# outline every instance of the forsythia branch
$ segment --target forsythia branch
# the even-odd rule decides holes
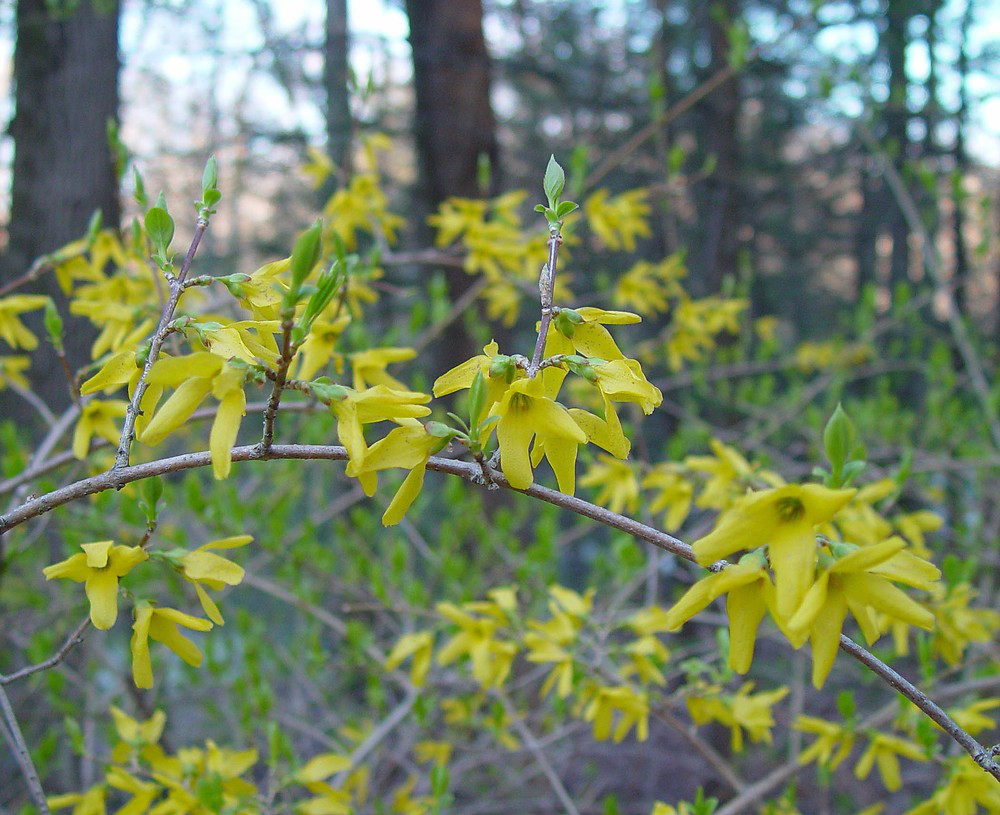
[[[132,466],[122,466],[79,481],[30,500],[0,517],[0,535],[31,519],[86,496],[123,487],[127,484],[155,476],[211,465],[211,454],[204,450]],[[987,772],[1000,782],[1000,766],[991,752],[970,735],[934,702],[907,680],[864,648],[842,634],[840,647],[899,692],[943,729]],[[697,562],[692,548],[682,541],[636,520],[585,501],[536,484],[515,490],[501,472],[493,472],[492,479],[494,483],[573,512],[629,534],[692,562]],[[268,451],[258,445],[238,447],[232,450],[232,461],[260,461],[284,459],[346,461],[349,453],[343,446],[291,445],[273,445]],[[427,462],[426,469],[456,476],[473,483],[480,483],[481,473],[479,464],[431,456]],[[708,568],[717,571],[726,565],[719,561]]]

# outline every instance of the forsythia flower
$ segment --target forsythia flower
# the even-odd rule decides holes
[[[587,442],[586,433],[578,426],[565,408],[545,395],[541,378],[514,380],[493,412],[500,417],[496,430],[501,456],[501,467],[511,486],[517,489],[528,489],[534,477],[528,448],[535,437],[543,444],[545,455],[555,473],[561,490],[573,495],[575,483],[575,464],[578,446]]]
[[[593,193],[585,202],[583,207],[590,229],[612,250],[623,249],[629,253],[635,250],[637,236],[648,237],[652,234],[647,221],[650,210],[647,201],[648,191],[644,189],[634,189],[611,198],[608,189],[602,188]]]
[[[854,745],[855,735],[853,731],[840,725],[818,718],[800,714],[796,719],[793,726],[795,730],[817,736],[817,740],[799,755],[799,764],[804,765],[815,760],[820,765],[832,770],[836,769],[849,754]]]
[[[830,520],[855,494],[856,490],[834,490],[814,484],[788,486],[750,494],[721,516],[714,531],[692,545],[699,564],[706,566],[737,551],[767,544],[769,558],[775,577],[777,615],[786,619],[795,612],[813,581],[817,556],[817,545],[814,527]]]
[[[689,696],[686,701],[694,723],[700,725],[715,720],[730,728],[732,752],[740,752],[743,748],[743,730],[745,729],[753,742],[771,743],[771,728],[775,725],[771,708],[788,694],[788,687],[782,687],[773,691],[751,694],[754,684],[747,681],[735,694],[720,694],[712,696]]]
[[[907,811],[906,815],[938,815],[942,813],[960,813],[964,815],[979,812],[977,804],[989,813],[1000,812],[1000,785],[968,756],[964,755],[948,759],[947,774],[947,783],[937,789],[929,799]]]
[[[411,680],[414,686],[418,688],[424,687],[431,662],[433,638],[430,632],[424,631],[404,635],[399,639],[386,659],[384,666],[387,671],[395,670],[404,660],[412,656],[413,660],[411,668]]]
[[[128,547],[115,545],[111,540],[82,544],[83,553],[78,553],[65,560],[47,567],[43,571],[46,579],[63,578],[85,583],[85,589],[90,605],[90,619],[95,628],[103,630],[111,629],[117,618],[117,596],[119,579],[127,574],[139,563],[147,559],[147,554],[141,547]]]
[[[500,687],[507,678],[517,651],[516,643],[494,639],[500,621],[494,618],[475,616],[450,603],[437,603],[436,610],[459,628],[459,632],[453,636],[438,653],[438,664],[447,665],[466,655],[471,659],[474,678],[486,689]],[[499,610],[497,606],[488,611]]]
[[[416,356],[416,350],[409,348],[373,348],[350,355],[354,387],[357,391],[363,390],[371,385],[382,385],[400,391],[407,391],[407,386],[387,373],[386,368],[389,364],[412,359]]]
[[[4,390],[8,385],[15,385],[25,389],[30,387],[28,380],[23,376],[23,372],[30,368],[31,362],[29,356],[14,356],[0,357],[0,391]]]
[[[192,666],[197,667],[201,664],[203,656],[199,649],[179,631],[178,626],[183,626],[192,630],[209,631],[213,626],[212,621],[195,617],[174,609],[154,607],[148,603],[140,603],[136,605],[131,642],[131,649],[133,664],[133,679],[137,688],[148,689],[153,686],[153,679],[148,640],[152,639],[162,643]]]
[[[934,626],[934,616],[884,577],[872,571],[879,566],[891,577],[905,581],[909,574],[896,575],[891,570],[893,561],[906,545],[901,538],[895,537],[875,545],[860,547],[849,544],[829,544],[834,557],[823,552],[820,556],[822,571],[805,595],[801,605],[787,623],[788,630],[794,638],[808,633],[812,646],[813,660],[812,682],[819,689],[830,672],[839,647],[842,625],[849,608],[858,620],[866,637],[877,636],[870,621],[869,606],[893,618],[929,630]],[[929,582],[921,586],[930,589]]]
[[[401,426],[393,430],[385,437],[371,446],[360,460],[351,460],[346,473],[354,478],[391,468],[402,468],[411,470],[383,515],[382,521],[385,526],[392,526],[400,521],[421,491],[429,457],[447,444],[448,440],[433,436],[416,419],[397,419]]]
[[[91,400],[82,407],[73,438],[72,450],[75,457],[80,460],[86,459],[91,439],[95,433],[115,445],[119,442],[120,432],[114,420],[125,417],[128,403],[120,400]]]
[[[739,673],[746,673],[751,665],[758,627],[766,611],[774,606],[774,590],[769,578],[763,553],[758,550],[743,556],[737,564],[731,565],[695,583],[667,613],[664,622],[666,630],[675,631],[686,621],[705,608],[719,596],[727,594],[727,612],[730,628],[729,667]]]
[[[873,766],[877,764],[880,776],[885,787],[890,793],[900,789],[902,785],[898,755],[919,762],[927,762],[928,758],[922,749],[914,743],[895,736],[879,733],[875,733],[871,738],[868,747],[859,760],[854,769],[855,777],[862,780],[868,777]]]
[[[151,369],[148,378],[150,384],[174,387],[175,391],[156,411],[139,438],[144,444],[155,445],[182,426],[210,393],[219,401],[219,407],[210,434],[210,449],[214,476],[218,479],[227,478],[231,468],[231,455],[245,410],[246,398],[243,388],[245,369],[210,352],[197,352],[188,356],[158,359]]]
[[[690,512],[693,495],[693,486],[689,479],[685,478],[676,466],[668,463],[659,465],[653,468],[642,481],[643,488],[657,491],[655,499],[648,509],[654,513],[667,510],[663,522],[665,531],[672,532],[680,528]]]
[[[205,590],[204,586],[218,591],[225,585],[235,586],[242,582],[245,572],[241,566],[217,554],[213,550],[237,548],[249,544],[254,538],[249,535],[239,535],[209,542],[194,550],[180,555],[177,562],[185,579],[193,584],[205,614],[216,625],[224,625],[224,620],[217,606]]]
[[[308,336],[302,344],[296,357],[301,359],[301,365],[298,371],[298,378],[306,380],[312,379],[316,373],[334,357],[336,345],[341,335],[351,319],[349,315],[344,315],[332,322],[317,320],[313,323]]]
[[[37,347],[38,341],[36,337],[21,321],[17,315],[45,307],[48,302],[48,297],[41,295],[16,295],[0,299],[0,337],[10,346],[15,349],[22,348],[26,350],[32,350]]]
[[[611,737],[615,744],[621,742],[634,725],[637,740],[641,742],[648,738],[648,720],[649,712],[648,695],[644,692],[638,692],[627,686],[609,687],[595,685],[585,694],[586,704],[584,711],[584,721],[593,722],[593,739],[600,741]],[[620,715],[615,726],[614,719],[616,711]]]
[[[767,471],[757,473],[747,460],[736,450],[714,438],[709,441],[713,456],[689,456],[684,459],[684,465],[690,469],[709,474],[709,478],[695,501],[696,506],[724,510],[736,499],[743,495],[752,478],[756,475],[771,486],[782,486],[783,482],[777,474]]]
[[[639,496],[639,484],[632,466],[628,463],[602,454],[597,457],[601,463],[593,465],[579,483],[584,486],[601,488],[594,501],[615,513],[621,513],[624,509],[631,513],[637,508]]]

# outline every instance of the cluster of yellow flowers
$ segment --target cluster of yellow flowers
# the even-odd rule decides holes
[[[253,538],[247,534],[209,542],[191,551],[178,548],[151,554],[142,546],[120,546],[109,540],[82,544],[83,551],[43,569],[46,579],[67,579],[84,584],[90,607],[90,621],[97,630],[109,630],[117,621],[120,580],[132,572],[139,564],[155,559],[168,565],[194,588],[207,619],[198,617],[142,599],[135,599],[131,644],[133,681],[138,688],[152,688],[153,676],[148,640],[160,642],[195,668],[202,663],[202,654],[195,644],[180,632],[179,627],[204,632],[225,623],[218,606],[205,589],[217,590],[240,584],[244,576],[243,568],[215,552],[247,545]]]

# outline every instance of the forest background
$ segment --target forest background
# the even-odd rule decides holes
[[[57,251],[90,233],[83,256],[111,279],[118,258],[91,218],[127,237],[162,190],[183,246],[196,230],[195,198],[211,155],[222,192],[191,273],[208,277],[247,273],[284,256],[318,214],[354,254],[348,323],[334,330],[333,373],[430,393],[434,380],[496,339],[504,353],[531,352],[538,313],[536,275],[545,255],[544,217],[531,214],[550,154],[567,169],[566,196],[582,205],[567,231],[558,284],[568,304],[637,312],[643,323],[613,332],[663,395],[650,417],[633,404],[621,416],[633,442],[629,462],[581,453],[579,496],[693,541],[710,531],[717,512],[746,488],[807,481],[828,462],[822,429],[840,402],[857,430],[850,454],[867,463],[857,482],[887,527],[943,568],[942,584],[920,601],[936,615],[935,632],[886,636],[872,650],[930,693],[986,745],[996,742],[999,508],[993,488],[1000,465],[996,340],[1000,339],[1000,146],[999,13],[981,0],[855,2],[497,2],[418,0],[402,3],[20,1],[0,7],[8,51],[10,132],[0,146],[11,189],[0,261],[0,293],[49,296],[62,316],[65,357],[56,352],[41,306],[23,318],[42,339],[26,369],[23,350],[0,333],[0,486],[5,510],[110,466],[113,444],[70,451],[81,408],[68,391],[62,358],[80,385],[106,360],[93,344],[107,324],[73,303]],[[276,462],[238,466],[224,483],[199,470],[164,478],[160,500],[132,488],[100,494],[4,534],[0,571],[0,672],[46,792],[85,815],[133,801],[133,815],[155,806],[137,754],[164,710],[166,752],[213,740],[228,752],[181,811],[599,812],[666,812],[669,806],[730,812],[904,812],[966,793],[986,811],[1000,811],[1000,801],[959,763],[960,755],[857,664],[839,661],[823,690],[810,688],[808,654],[762,633],[749,687],[729,667],[725,615],[709,612],[676,635],[637,610],[671,606],[702,570],[564,510],[435,475],[398,527],[378,523],[400,481],[390,475],[373,500],[334,463]],[[130,670],[128,626],[73,636],[85,607],[80,587],[45,581],[41,570],[98,539],[186,548],[244,533],[255,541],[239,553],[243,582],[223,595],[228,624],[199,637],[206,658],[200,670],[157,656],[154,690],[137,690]],[[481,635],[486,647],[517,653],[501,682],[448,660],[408,679],[394,663],[428,654],[422,632],[444,644],[460,621],[491,614],[514,633]],[[611,744],[595,724],[593,676],[616,676],[654,711],[648,739]],[[336,420],[314,400],[285,405],[276,440],[333,444]],[[0,812],[31,808],[31,792],[14,749],[0,757]],[[565,617],[575,629],[563,663],[524,638]],[[192,585],[169,574],[142,587],[184,609],[198,608]],[[167,444],[171,452],[205,449],[205,426]],[[545,685],[552,665],[569,665],[572,694]],[[154,725],[144,736],[110,706]],[[259,437],[251,404],[240,441]],[[137,773],[131,782],[107,772],[115,761]],[[832,751],[800,761],[816,737]],[[55,653],[56,665],[7,682]],[[489,591],[517,585],[517,615],[506,594]],[[206,314],[228,307],[210,290]],[[453,198],[499,201],[464,209]]]

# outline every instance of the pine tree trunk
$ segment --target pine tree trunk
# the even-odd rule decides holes
[[[50,16],[45,0],[17,0],[17,39],[14,62],[15,114],[9,128],[15,145],[9,246],[1,268],[0,281],[18,275],[38,256],[82,235],[95,208],[102,210],[105,224],[117,228],[120,213],[116,178],[106,135],[108,120],[118,118],[118,3],[110,3],[107,11],[95,9],[90,2],[82,2],[67,20]]]

